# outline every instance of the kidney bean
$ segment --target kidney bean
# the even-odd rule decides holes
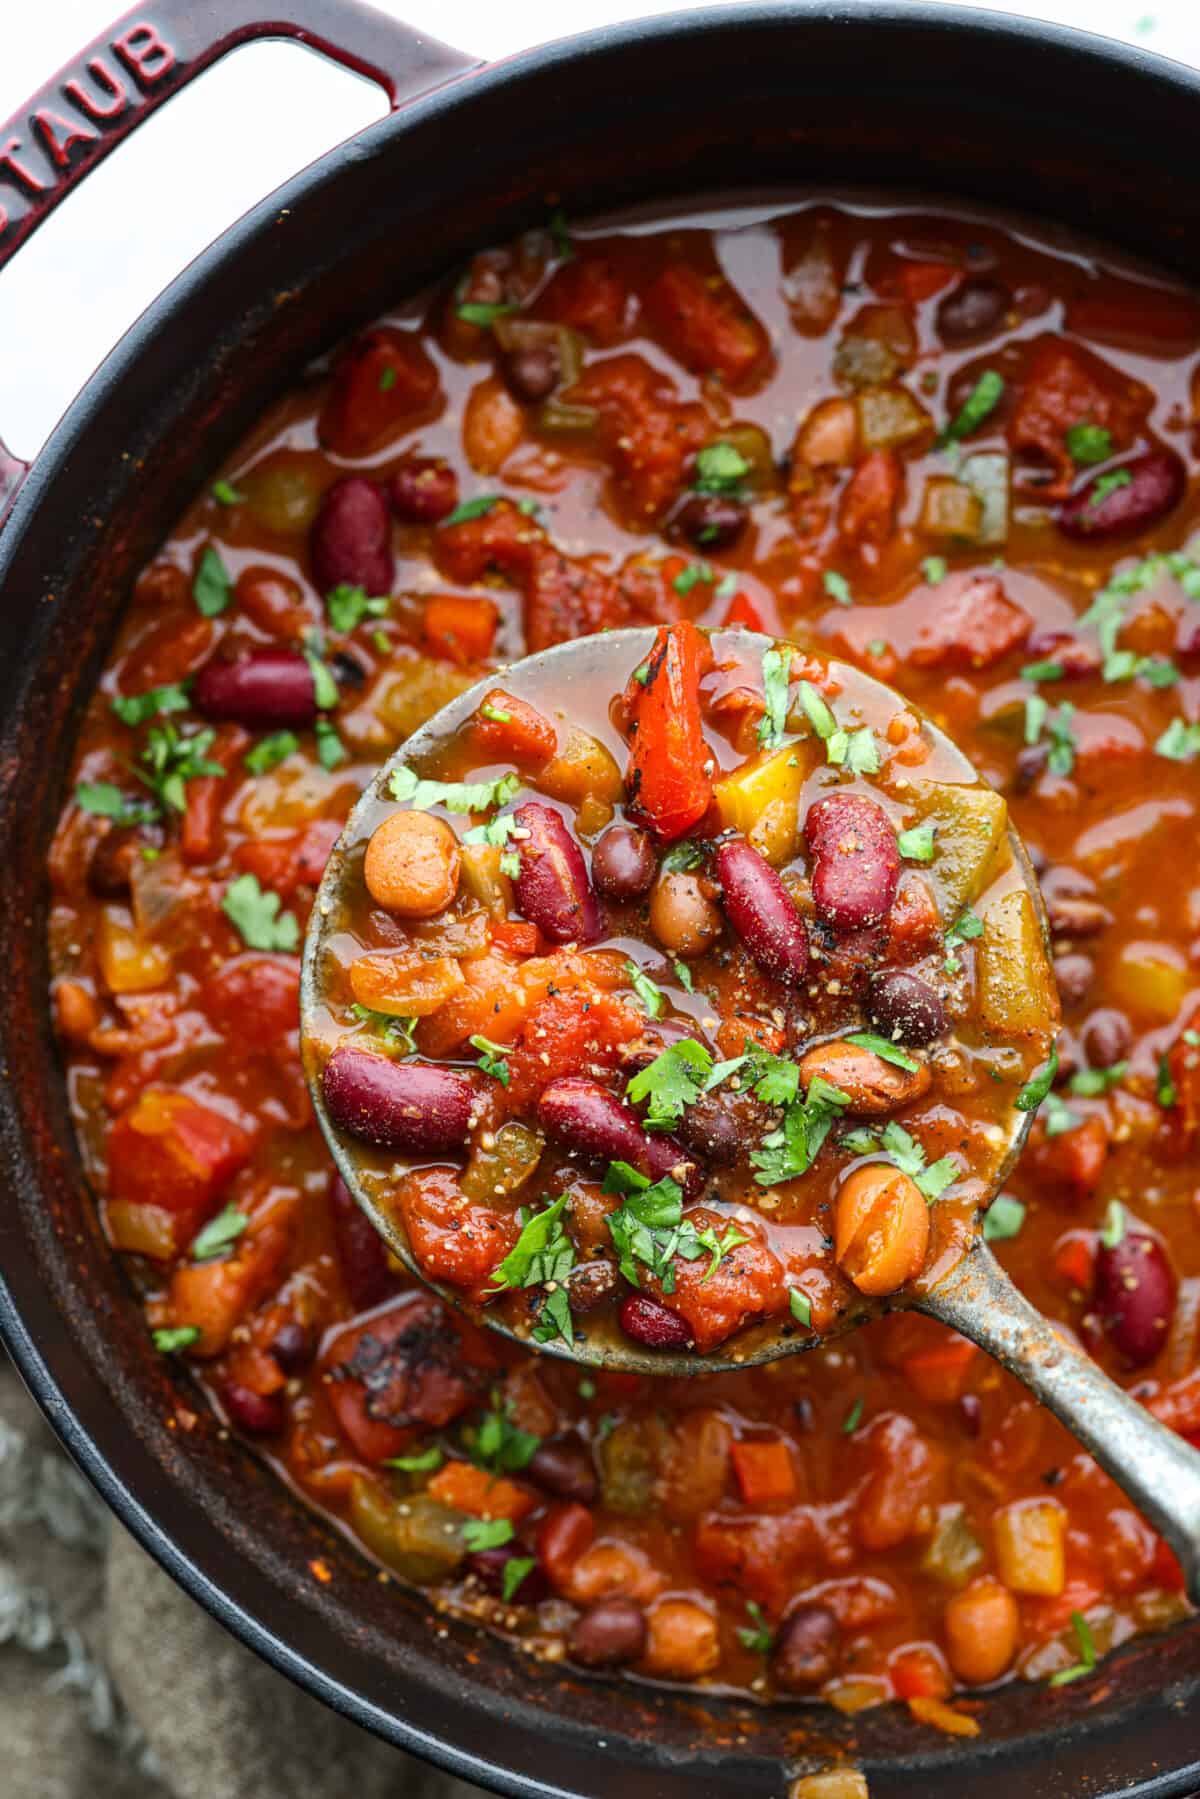
[[[685,499],[675,512],[671,522],[674,529],[699,549],[719,550],[730,546],[740,537],[748,522],[749,512],[744,502],[731,497],[712,494],[692,494]]]
[[[339,1176],[335,1174],[330,1179],[328,1197],[336,1251],[348,1297],[355,1311],[364,1311],[379,1303],[397,1288],[398,1282],[388,1263],[386,1245]]]
[[[1094,963],[1089,956],[1078,952],[1054,957],[1053,969],[1061,1000],[1065,1007],[1080,1004],[1089,991],[1095,972]]]
[[[281,647],[255,649],[234,661],[216,657],[198,670],[192,690],[192,702],[207,719],[235,722],[251,729],[303,728],[315,720],[317,709],[313,674],[302,652]]]
[[[756,963],[767,973],[792,984],[800,982],[807,971],[809,951],[807,934],[800,914],[777,873],[761,855],[744,841],[724,842],[716,856],[716,872],[721,885],[724,911]]]
[[[266,1347],[284,1374],[294,1374],[307,1367],[314,1357],[316,1346],[313,1335],[298,1320],[289,1319],[279,1327]],[[371,1235],[380,1241],[372,1229]],[[363,1221],[371,1229],[365,1217]]]
[[[972,276],[962,281],[938,303],[935,316],[937,331],[945,345],[955,347],[979,340],[998,330],[1012,304],[1012,295],[1008,287],[996,279],[985,276]]]
[[[1080,1032],[1080,1040],[1091,1067],[1107,1068],[1128,1057],[1133,1043],[1133,1031],[1125,1015],[1116,1008],[1098,1008],[1089,1014]]]
[[[265,631],[275,638],[299,640],[312,622],[300,586],[294,579],[267,565],[252,565],[240,571],[235,586],[236,605]]]
[[[447,1069],[412,1063],[398,1063],[380,1055],[341,1045],[331,1055],[322,1074],[322,1093],[334,1125],[378,1147],[424,1155],[439,1154],[463,1145],[468,1131],[473,1093],[468,1079]]]
[[[877,1030],[887,1037],[918,1046],[931,1043],[946,1033],[946,1018],[941,998],[929,984],[916,975],[900,970],[886,970],[873,975],[870,980],[867,1001],[868,1017]]]
[[[835,1252],[838,1263],[863,1294],[881,1296],[892,1293],[921,1271],[929,1240],[929,1219],[927,1202],[910,1177],[891,1165],[875,1163],[856,1169],[839,1187],[835,1215]]]
[[[673,1137],[645,1132],[635,1112],[594,1080],[568,1075],[548,1084],[538,1101],[538,1120],[546,1134],[572,1152],[604,1162],[623,1160],[654,1179],[682,1174],[685,1191],[692,1191],[703,1184],[701,1172]]]
[[[221,1392],[224,1406],[234,1427],[252,1435],[278,1435],[283,1431],[286,1421],[286,1406],[282,1390],[264,1396],[239,1383],[228,1383]]]
[[[1021,748],[1015,759],[1013,787],[1016,792],[1021,793],[1028,792],[1040,778],[1047,766],[1049,753],[1048,745],[1041,743]]]
[[[123,898],[130,892],[133,864],[140,856],[143,848],[159,849],[165,840],[165,834],[160,824],[147,822],[133,827],[112,827],[99,839],[88,863],[87,882],[91,892],[102,898]]]
[[[601,933],[600,910],[588,876],[582,852],[560,815],[550,807],[529,801],[516,809],[514,816],[519,829],[530,835],[517,842],[521,868],[514,885],[520,910],[552,943],[590,942]]]
[[[1127,1223],[1119,1241],[1110,1248],[1101,1240],[1096,1252],[1094,1305],[1108,1339],[1129,1364],[1141,1366],[1154,1360],[1166,1341],[1175,1307],[1175,1275],[1163,1246],[1150,1234]]]
[[[540,1486],[560,1498],[588,1505],[595,1499],[599,1484],[590,1452],[582,1439],[572,1432],[543,1441],[530,1461],[527,1470],[529,1477]]]
[[[849,1096],[849,1111],[858,1116],[883,1116],[923,1096],[932,1084],[928,1065],[919,1062],[915,1069],[904,1069],[867,1049],[842,1039],[811,1048],[800,1060],[800,1076],[806,1091],[816,1078],[822,1078]]]
[[[614,1296],[618,1282],[617,1272],[610,1263],[602,1259],[596,1259],[576,1266],[568,1278],[569,1293],[572,1312],[578,1315],[590,1313]]]
[[[468,1559],[466,1565],[486,1590],[498,1596],[503,1594],[506,1568],[511,1561],[523,1558],[524,1552],[518,1544],[474,1552]],[[536,1604],[549,1595],[549,1584],[545,1574],[535,1563],[522,1577],[508,1597],[511,1603],[531,1605]]]
[[[1099,902],[1084,896],[1072,895],[1055,896],[1047,895],[1046,900],[1051,933],[1057,937],[1077,938],[1097,935],[1112,923],[1112,914]]]
[[[661,945],[672,954],[685,958],[699,955],[721,936],[722,916],[711,894],[711,884],[703,876],[690,872],[680,871],[660,874],[653,887],[649,909],[650,926]]]
[[[1179,502],[1186,488],[1186,471],[1180,458],[1171,450],[1156,447],[1089,476],[1058,509],[1055,522],[1064,534],[1075,539],[1107,539],[1139,533],[1162,520]],[[1121,476],[1123,484],[1109,485],[1114,476]]]
[[[630,1599],[616,1597],[602,1600],[590,1606],[575,1623],[568,1641],[568,1654],[572,1659],[589,1668],[610,1667],[637,1660],[644,1653],[647,1631],[646,1620],[640,1607]]]
[[[892,908],[899,880],[900,858],[894,829],[881,808],[863,795],[834,793],[810,806],[805,821],[805,838],[814,863],[811,877],[813,902],[819,917],[837,931],[856,930],[882,922]]]
[[[363,877],[371,897],[388,911],[415,918],[429,918],[443,911],[453,901],[459,885],[461,856],[456,835],[445,821],[428,813],[396,812],[383,820],[369,838],[363,865]]]
[[[555,343],[547,342],[515,350],[502,359],[502,368],[507,385],[517,399],[526,402],[537,402],[549,396],[562,380],[561,358]]]
[[[719,1166],[731,1166],[748,1154],[760,1141],[769,1128],[770,1113],[765,1106],[748,1093],[733,1093],[726,1084],[719,1093],[703,1094],[686,1110],[677,1127],[677,1133],[685,1148],[709,1163]]]
[[[390,594],[394,568],[390,520],[387,503],[378,485],[362,476],[350,476],[335,483],[326,493],[310,533],[310,555],[314,582],[323,595],[341,584],[362,588],[371,596]]]
[[[629,902],[645,894],[653,883],[658,866],[651,841],[647,833],[636,827],[624,825],[614,825],[604,832],[592,851],[592,878],[598,891],[606,898],[618,903]]]
[[[776,1686],[787,1692],[803,1692],[821,1684],[831,1676],[836,1669],[839,1644],[839,1630],[836,1618],[828,1608],[818,1604],[801,1605],[781,1621],[771,1652],[771,1673]]]
[[[458,478],[452,467],[440,457],[407,457],[394,472],[387,483],[387,496],[393,512],[401,522],[415,524],[434,524],[448,516],[458,504]]]
[[[618,1314],[618,1322],[624,1334],[642,1346],[654,1349],[686,1349],[692,1344],[691,1328],[686,1319],[651,1296],[633,1292],[623,1301]]]

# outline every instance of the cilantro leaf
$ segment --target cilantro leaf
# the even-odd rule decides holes
[[[422,1451],[385,1459],[382,1465],[404,1472],[436,1472],[444,1462],[444,1454],[440,1447],[434,1444]]]
[[[314,730],[318,760],[325,769],[331,771],[349,758],[349,754],[334,725],[327,717],[318,716],[314,722]]]
[[[516,1243],[492,1274],[492,1281],[496,1286],[513,1289],[553,1285],[548,1301],[556,1300],[575,1263],[575,1247],[560,1221],[569,1196],[565,1192],[540,1212],[531,1214],[524,1207],[517,1215],[522,1228]],[[563,1300],[554,1306],[548,1321],[554,1328],[536,1340],[551,1341],[556,1334],[569,1343],[573,1337],[569,1301],[564,1289]]]
[[[1105,1248],[1112,1249],[1118,1246],[1124,1237],[1126,1229],[1126,1212],[1120,1201],[1114,1199],[1109,1201],[1106,1211],[1104,1223],[1100,1232],[1100,1241]]]
[[[231,507],[244,503],[246,496],[234,488],[227,480],[219,479],[212,484],[210,491],[213,498],[223,505]]]
[[[702,493],[736,496],[743,481],[752,471],[751,465],[731,443],[719,441],[703,447],[696,456],[693,490]]]
[[[293,951],[301,938],[299,924],[293,913],[280,913],[281,901],[278,893],[262,890],[255,874],[245,873],[229,883],[221,902],[222,909],[250,948],[266,951]]]
[[[222,764],[207,758],[207,753],[215,739],[215,729],[210,727],[183,736],[172,724],[150,727],[136,774],[153,791],[161,807],[183,813],[186,809],[185,785],[188,781],[205,776],[225,776],[226,770]]]
[[[510,1518],[487,1519],[471,1518],[462,1525],[462,1542],[469,1552],[478,1553],[505,1545],[515,1537],[515,1526]]]
[[[521,1557],[513,1556],[508,1559],[503,1568],[501,1597],[505,1604],[511,1604],[523,1582],[536,1565],[534,1557]]]
[[[986,1241],[1003,1241],[1016,1237],[1023,1226],[1026,1210],[1024,1203],[1011,1194],[1001,1193],[992,1202],[985,1213],[982,1224],[982,1234]]]
[[[113,697],[111,708],[126,726],[136,727],[153,717],[187,710],[190,702],[185,686],[179,683],[158,686],[134,695]]]
[[[543,1441],[538,1435],[525,1431],[513,1423],[506,1403],[498,1392],[493,1392],[490,1403],[479,1424],[463,1433],[463,1439],[472,1461],[495,1475],[518,1472],[527,1467]]]
[[[1187,723],[1179,718],[1175,718],[1154,744],[1155,753],[1167,759],[1183,762],[1191,760],[1200,754],[1200,723]]]
[[[711,565],[704,561],[689,564],[672,578],[672,588],[683,598],[700,582],[711,584],[715,578]]]
[[[1105,461],[1112,453],[1112,434],[1105,428],[1085,421],[1070,426],[1065,433],[1065,442],[1068,453],[1077,465],[1092,465]]]
[[[200,1339],[202,1333],[198,1326],[186,1326],[182,1327],[155,1329],[152,1333],[152,1340],[155,1348],[161,1353],[170,1355],[178,1353],[190,1347]]]
[[[665,1002],[664,995],[654,981],[634,961],[626,959],[625,971],[640,1002],[650,1018],[657,1018],[662,1012]]]
[[[1091,511],[1100,507],[1112,493],[1132,484],[1133,478],[1131,471],[1127,468],[1119,468],[1095,477],[1087,503],[1087,510]]]
[[[77,785],[73,796],[80,809],[93,815],[112,819],[119,827],[154,821],[158,815],[158,809],[150,802],[137,799],[110,782],[84,782]]]
[[[1072,1682],[1091,1673],[1097,1665],[1097,1653],[1093,1635],[1083,1614],[1078,1611],[1072,1611],[1071,1619],[1081,1657],[1077,1663],[1052,1675],[1047,1683],[1052,1687],[1058,1687]]]
[[[850,1102],[850,1097],[819,1076],[811,1082],[806,1095],[796,1097],[786,1108],[782,1125],[765,1138],[761,1147],[752,1153],[750,1160],[756,1170],[755,1179],[758,1185],[770,1187],[802,1175],[811,1167],[824,1143],[834,1120]]]
[[[948,571],[948,565],[944,557],[938,556],[931,556],[924,559],[920,565],[923,577],[928,585],[939,585],[945,578]]]
[[[704,1046],[691,1038],[685,1037],[668,1046],[645,1068],[632,1078],[627,1087],[627,1096],[633,1104],[649,1103],[644,1122],[649,1129],[663,1129],[671,1127],[703,1092],[712,1069],[712,1058]]]
[[[845,576],[836,570],[824,570],[822,577],[823,590],[839,605],[849,607],[854,604],[853,594]]]
[[[255,776],[267,773],[300,748],[298,736],[288,730],[281,730],[261,739],[243,758],[245,767]]]
[[[1059,1065],[1057,1045],[1053,1043],[1048,1059],[1022,1087],[1015,1100],[1016,1109],[1027,1112],[1035,1111],[1051,1090]]]
[[[406,1054],[415,1053],[416,1045],[412,1032],[418,1021],[416,1017],[406,1017],[395,1016],[366,1007],[356,1002],[350,1008],[352,1016],[357,1020],[370,1026],[374,1033],[385,1038],[390,1046],[394,1045]]]
[[[787,729],[787,718],[791,656],[790,651],[772,648],[763,653],[762,670],[765,712],[758,726],[758,741],[763,748],[774,749],[781,746]]]
[[[773,1642],[773,1635],[760,1605],[752,1600],[747,1600],[746,1609],[753,1622],[753,1627],[742,1626],[738,1628],[736,1633],[742,1645],[751,1653],[765,1657],[770,1653]]]
[[[1005,390],[1004,378],[995,370],[987,369],[982,372],[957,415],[941,432],[935,446],[940,449],[967,436],[981,425],[998,404]]]
[[[480,844],[503,848],[508,842],[514,830],[518,829],[516,818],[511,814],[501,814],[481,825],[472,827],[464,833],[463,841],[472,844]]]
[[[1166,1055],[1161,1055],[1158,1061],[1156,1073],[1156,1101],[1165,1111],[1177,1107],[1178,1099],[1177,1087],[1172,1076],[1169,1059]]]
[[[691,840],[687,840],[674,844],[663,856],[660,867],[662,873],[687,872],[701,865],[704,859],[703,852],[699,844]]]
[[[798,1288],[789,1288],[789,1307],[792,1317],[805,1328],[812,1329],[812,1306],[810,1298]]]
[[[842,1433],[850,1435],[857,1429],[862,1417],[865,1403],[863,1397],[859,1396],[854,1403],[844,1418],[840,1427]]]
[[[932,862],[935,851],[935,830],[933,824],[923,823],[900,833],[897,840],[900,855],[905,859],[919,863],[926,864]]]
[[[223,1250],[236,1242],[248,1227],[249,1219],[232,1204],[228,1204],[206,1223],[193,1240],[190,1247],[190,1255],[194,1261],[205,1261],[216,1257]]]
[[[436,805],[457,813],[485,812],[506,804],[521,787],[520,777],[513,772],[489,781],[450,783],[423,779],[405,765],[392,771],[389,786],[392,797],[398,801],[410,803],[414,810],[427,810]]]
[[[211,618],[219,615],[230,605],[232,597],[232,581],[216,549],[210,545],[203,552],[193,580],[192,594],[195,605],[202,616]]]
[[[503,1048],[481,1034],[475,1034],[469,1037],[469,1044],[480,1053],[479,1066],[482,1072],[498,1080],[502,1086],[507,1088],[510,1082],[510,1072]]]
[[[1080,1116],[1071,1110],[1067,1104],[1052,1091],[1047,1095],[1043,1105],[1043,1128],[1047,1138],[1052,1138],[1077,1127],[1081,1121]]]
[[[920,1066],[919,1061],[911,1056],[891,1039],[868,1031],[864,1031],[849,1035],[847,1041],[876,1055],[883,1060],[909,1072],[916,1071]]]
[[[1106,1067],[1082,1069],[1072,1074],[1068,1083],[1071,1093],[1081,1097],[1099,1097],[1122,1081],[1128,1069],[1128,1062],[1123,1060]]]
[[[500,495],[478,495],[461,503],[446,517],[441,528],[449,528],[484,516],[499,503]]]
[[[690,993],[694,992],[694,980],[690,969],[686,962],[676,957],[672,964],[677,979],[684,990]]]
[[[341,634],[350,633],[366,616],[379,617],[388,613],[391,602],[389,596],[369,597],[363,587],[340,583],[325,597],[326,609],[331,628]]]
[[[516,302],[468,302],[459,303],[456,309],[457,317],[464,322],[487,329],[491,327],[497,318],[509,315],[519,310]]]
[[[316,707],[321,710],[331,710],[337,707],[339,699],[338,687],[332,672],[316,648],[310,644],[304,648],[303,653],[313,678]]]

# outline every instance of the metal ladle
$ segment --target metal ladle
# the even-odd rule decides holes
[[[954,1266],[888,1301],[892,1310],[907,1306],[951,1327],[991,1355],[1028,1387],[1085,1447],[1169,1544],[1181,1563],[1192,1602],[1200,1603],[1200,1455],[1112,1381],[1085,1352],[1034,1309],[997,1261],[980,1232]],[[536,703],[548,682],[568,710],[572,696],[616,692],[653,645],[654,632],[629,628],[564,643],[494,672],[443,707],[396,750],[355,806],[327,866],[311,916],[305,943],[301,987],[302,1040],[307,1078],[317,1118],[348,1190],[399,1259],[448,1303],[461,1308],[462,1294],[424,1275],[394,1214],[380,1204],[364,1174],[363,1145],[336,1130],[324,1105],[319,1072],[331,1035],[322,982],[348,896],[362,897],[361,851],[375,826],[394,808],[387,786],[393,768],[422,762],[461,727],[495,685]],[[583,1336],[570,1348],[560,1339],[542,1345],[486,1307],[482,1321],[524,1347],[586,1365],[642,1375],[683,1375],[735,1371],[817,1347],[866,1320],[850,1312],[833,1332],[817,1337],[782,1319],[738,1332],[732,1348],[709,1354],[649,1350],[611,1336]],[[1002,1161],[987,1199],[998,1191],[1024,1145],[1033,1114],[1014,1112]],[[1009,826],[1010,848],[1044,929],[1045,914],[1033,869],[1021,841]],[[722,633],[722,639],[747,657],[759,658],[772,640],[746,631]],[[953,757],[967,778],[974,778],[973,766],[928,717],[922,721],[941,751]],[[913,706],[881,683],[871,683],[894,709]]]

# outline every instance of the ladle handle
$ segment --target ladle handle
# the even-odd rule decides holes
[[[1200,1604],[1200,1454],[1121,1389],[1080,1348],[1059,1333],[1022,1295],[982,1240],[945,1279],[918,1302],[918,1308],[955,1329],[990,1354],[1019,1379],[1066,1425],[1166,1540],[1181,1563],[1191,1601]]]

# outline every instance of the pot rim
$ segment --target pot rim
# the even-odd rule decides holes
[[[361,162],[382,155],[415,124],[468,109],[474,97],[586,58],[689,38],[721,40],[748,26],[793,29],[807,20],[825,27],[922,30],[943,39],[986,40],[1055,50],[1075,58],[1085,79],[1088,65],[1114,67],[1200,102],[1200,71],[1147,50],[1068,25],[934,0],[871,0],[830,6],[818,0],[736,0],[732,3],[614,23],[553,40],[496,63],[463,67],[462,73],[367,127],[302,170],[243,214],[190,263],[134,321],[70,404],[36,456],[0,529],[0,587],[22,537],[78,443],[101,396],[116,388],[184,301],[195,296],[263,232],[290,202],[315,195],[350,156]],[[458,1739],[429,1734],[415,1717],[384,1708],[289,1642],[238,1601],[170,1532],[114,1465],[113,1456],[72,1407],[48,1356],[34,1340],[0,1271],[0,1338],[62,1444],[135,1539],[184,1590],[268,1664],[344,1716],[445,1771],[516,1799],[578,1799],[582,1789],[561,1787],[517,1772],[473,1748],[470,1714]],[[1180,1799],[1194,1788],[1200,1767],[1200,1743],[1193,1763],[1120,1788],[1124,1799]],[[982,1761],[997,1762],[1018,1743],[982,1741],[973,1752]],[[942,1746],[933,1744],[929,1756],[905,1760],[908,1771],[943,1762]],[[953,1751],[958,1768],[971,1767],[961,1745]]]

